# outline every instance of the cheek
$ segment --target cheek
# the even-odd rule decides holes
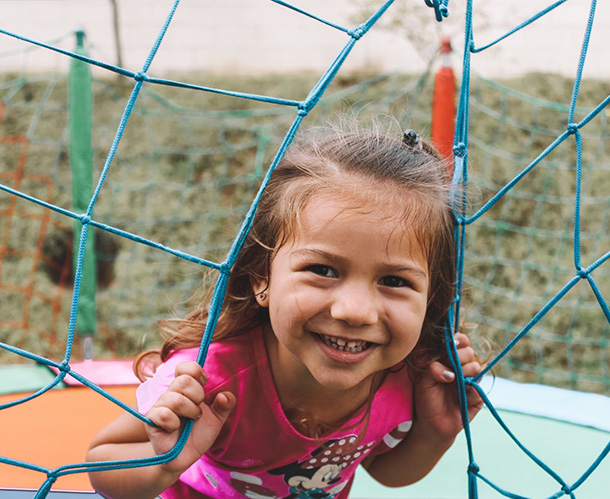
[[[307,316],[321,306],[322,300],[320,294],[296,283],[290,280],[270,288],[270,313],[272,313],[286,317],[302,317]]]
[[[395,322],[396,328],[394,328],[394,333],[397,337],[400,352],[397,352],[397,356],[405,357],[411,353],[417,344],[422,333],[423,319],[418,316],[409,315],[411,316],[404,316]]]
[[[417,344],[421,335],[421,329],[417,330],[418,331],[412,330],[408,331],[403,335],[401,343],[402,348],[401,355],[403,358],[410,354],[413,350]]]
[[[420,327],[418,334],[416,334],[412,335],[411,340],[410,338],[409,346],[407,355],[411,353],[414,349],[418,343],[421,336],[421,329]]]
[[[308,479],[303,477],[296,476],[290,478],[287,483],[290,486],[297,488],[301,487],[302,488],[307,488]]]
[[[294,296],[285,294],[277,294],[270,300],[269,309],[269,315],[270,323],[277,336],[284,337],[292,332],[293,328],[304,322],[307,318],[306,313],[300,305],[301,301]]]

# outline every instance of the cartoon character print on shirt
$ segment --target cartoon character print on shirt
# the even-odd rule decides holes
[[[405,438],[407,434],[410,430],[412,425],[412,421],[405,421],[396,427],[389,433],[383,438],[383,443],[391,449],[395,447]]]
[[[253,476],[238,472],[231,472],[230,477],[231,475],[230,485],[237,491],[245,497],[249,499],[278,499],[278,497],[274,491],[264,486],[261,479],[257,476]]]
[[[374,442],[359,445],[357,435],[349,435],[344,438],[329,440],[320,447],[311,452],[310,456],[302,460],[298,460],[284,466],[269,470],[269,474],[282,477],[289,490],[288,495],[278,494],[264,485],[261,476],[253,476],[235,472],[231,473],[230,485],[244,497],[251,499],[333,499],[345,488],[353,474],[353,470],[342,474],[346,469],[359,463],[378,443]],[[380,444],[392,449],[402,441],[410,429],[412,421],[406,421],[395,428],[383,438]]]
[[[368,454],[375,444],[374,442],[357,446],[358,436],[352,435],[341,439],[332,439],[312,452],[309,457],[301,461],[296,461],[285,466],[269,470],[270,474],[282,476],[285,482],[290,488],[290,494],[281,499],[332,499],[346,486],[353,472],[341,475],[342,471],[351,466]]]

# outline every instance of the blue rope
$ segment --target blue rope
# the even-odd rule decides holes
[[[69,364],[73,346],[86,237],[89,225],[217,271],[218,275],[211,300],[208,319],[197,357],[198,364],[204,365],[215,326],[222,309],[230,274],[254,219],[261,198],[273,172],[283,157],[305,118],[317,104],[358,40],[367,33],[392,4],[394,0],[385,1],[367,21],[352,29],[333,23],[282,0],[271,1],[348,35],[349,39],[304,100],[300,101],[201,86],[170,80],[150,77],[147,73],[169,28],[180,1],[175,0],[139,72],[134,72],[59,48],[50,43],[40,42],[0,29],[0,33],[90,64],[133,80],[134,84],[86,212],[78,214],[0,184],[0,190],[81,222],[81,231],[65,354],[63,362],[57,362],[3,343],[0,347],[58,370],[56,378],[35,393],[0,406],[0,410],[27,402],[49,391],[69,375],[148,424],[153,423],[72,369]],[[473,21],[473,0],[467,0],[462,76],[455,130],[453,183],[456,187],[453,195],[455,224],[457,293],[451,307],[445,332],[445,343],[451,366],[456,374],[462,421],[466,438],[468,458],[467,476],[470,499],[478,499],[478,479],[508,498],[527,499],[501,488],[485,477],[475,459],[467,405],[467,390],[477,390],[498,423],[525,455],[555,480],[560,489],[548,499],[566,496],[575,497],[574,492],[610,453],[610,442],[592,464],[574,484],[569,485],[518,440],[503,421],[478,383],[569,291],[583,280],[590,286],[606,318],[610,323],[610,309],[593,275],[594,271],[610,259],[610,252],[603,255],[587,267],[582,267],[581,254],[582,140],[581,129],[610,105],[610,95],[579,122],[574,124],[574,115],[594,20],[597,1],[592,0],[570,103],[567,112],[567,129],[557,137],[525,168],[472,215],[467,213],[469,121],[469,104],[472,55],[483,51],[533,23],[565,2],[558,0],[487,45],[475,48]],[[141,91],[148,85],[158,85],[189,89],[295,108],[295,117],[267,171],[224,262],[215,263],[160,244],[137,235],[96,221],[92,217],[93,210],[111,168],[117,149]],[[576,179],[573,245],[575,273],[563,286],[514,337],[480,374],[473,378],[464,377],[454,340],[460,320],[460,307],[465,257],[466,226],[476,221],[486,213],[545,158],[573,135],[576,151]],[[74,463],[51,469],[0,456],[0,463],[21,467],[46,474],[47,478],[36,494],[36,499],[46,497],[55,481],[62,476],[78,473],[147,466],[168,462],[177,456],[185,444],[192,428],[192,421],[188,421],[175,447],[166,454],[149,458],[90,463]],[[449,15],[448,0],[423,0],[433,10],[436,20],[441,21]]]
[[[274,2],[297,12],[305,16],[318,21],[331,27],[349,34],[350,30],[349,29],[322,18],[311,13],[303,9],[297,7],[284,1],[280,0],[270,0]]]
[[[597,0],[592,0],[583,43],[577,69],[572,97],[570,105],[570,110],[568,118],[568,123],[573,123],[574,111],[582,78],[582,75],[587,54],[596,10]]]
[[[448,4],[449,0],[424,0],[426,5],[434,9],[436,20],[440,22],[449,15]]]
[[[90,225],[219,271],[219,276],[213,292],[207,323],[198,354],[198,363],[204,364],[212,334],[222,307],[229,275],[238,253],[251,226],[259,201],[272,173],[292,141],[302,121],[318,102],[357,41],[370,29],[393,2],[393,0],[386,1],[368,21],[352,30],[343,28],[281,1],[276,2],[345,32],[350,38],[346,44],[303,102],[199,86],[169,80],[152,78],[146,74],[169,27],[180,0],[176,0],[173,5],[140,71],[136,73],[40,42],[26,38],[4,30],[0,32],[41,47],[75,58],[93,65],[133,79],[135,83],[125,108],[86,213],[78,214],[27,195],[7,186],[0,185],[0,189],[71,218],[82,221],[80,245],[78,250],[73,293],[64,362],[58,363],[8,345],[0,344],[3,348],[58,369],[59,373],[52,382],[34,394],[0,407],[0,409],[28,401],[41,395],[58,384],[68,375],[104,396],[148,424],[152,422],[124,404],[81,375],[71,370],[69,363],[73,346],[80,285],[87,232]],[[119,144],[144,84],[157,84],[198,90],[284,106],[291,106],[297,109],[296,116],[262,182],[261,186],[224,263],[218,264],[172,249],[128,232],[92,220],[93,209],[109,172]],[[164,463],[174,459],[182,449],[192,428],[192,421],[188,421],[176,445],[168,453],[150,458],[91,463],[76,463],[63,466],[53,470],[6,458],[0,458],[0,462],[24,467],[45,473],[47,479],[36,494],[36,498],[45,498],[57,478],[69,474],[146,466]]]
[[[530,18],[523,22],[500,37],[493,41],[479,48],[475,48],[473,43],[471,48],[471,52],[475,53],[483,51],[491,47],[531,24],[543,16],[547,14],[553,10],[560,5],[566,2],[568,0],[558,0],[558,1],[539,12]]]
[[[610,258],[610,253],[606,253],[587,268],[582,268],[580,234],[582,167],[582,138],[580,129],[609,105],[610,98],[605,99],[579,123],[574,123],[574,115],[596,9],[596,0],[592,0],[591,6],[568,112],[567,129],[555,139],[521,172],[502,188],[471,217],[466,216],[466,193],[462,205],[457,207],[455,214],[457,225],[456,229],[457,273],[456,281],[458,286],[454,309],[459,310],[464,257],[464,228],[482,216],[502,198],[546,157],[573,134],[575,140],[576,158],[575,172],[576,176],[573,248],[575,275],[539,311],[487,366],[480,374],[471,379],[464,379],[460,371],[456,369],[468,451],[469,464],[468,469],[469,499],[478,498],[478,478],[506,497],[517,499],[528,499],[502,489],[484,476],[475,462],[465,400],[463,388],[467,385],[478,391],[494,418],[526,456],[555,480],[560,488],[550,499],[568,496],[575,499],[574,492],[591,474],[610,452],[610,443],[581,477],[571,486],[530,451],[518,440],[503,421],[478,383],[485,374],[489,373],[534,326],[579,282],[586,280],[591,287],[606,318],[610,323],[610,309],[591,273]],[[454,183],[464,185],[467,192],[468,174],[468,111],[469,107],[471,54],[481,52],[527,26],[565,2],[561,0],[556,2],[494,41],[480,48],[475,47],[472,20],[472,0],[468,0],[466,12],[463,75],[456,120],[456,129],[454,141]],[[451,359],[454,369],[459,368],[447,334],[447,347],[452,354]]]

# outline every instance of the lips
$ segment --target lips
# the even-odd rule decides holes
[[[359,340],[347,340],[343,338],[328,335],[324,334],[318,334],[318,335],[326,345],[338,351],[350,353],[359,353],[365,350],[371,346],[370,342]]]

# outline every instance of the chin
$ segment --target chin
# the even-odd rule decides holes
[[[313,376],[317,383],[326,389],[339,392],[343,392],[355,388],[372,379],[372,375],[364,376],[342,376],[341,373],[330,373],[323,376]]]

